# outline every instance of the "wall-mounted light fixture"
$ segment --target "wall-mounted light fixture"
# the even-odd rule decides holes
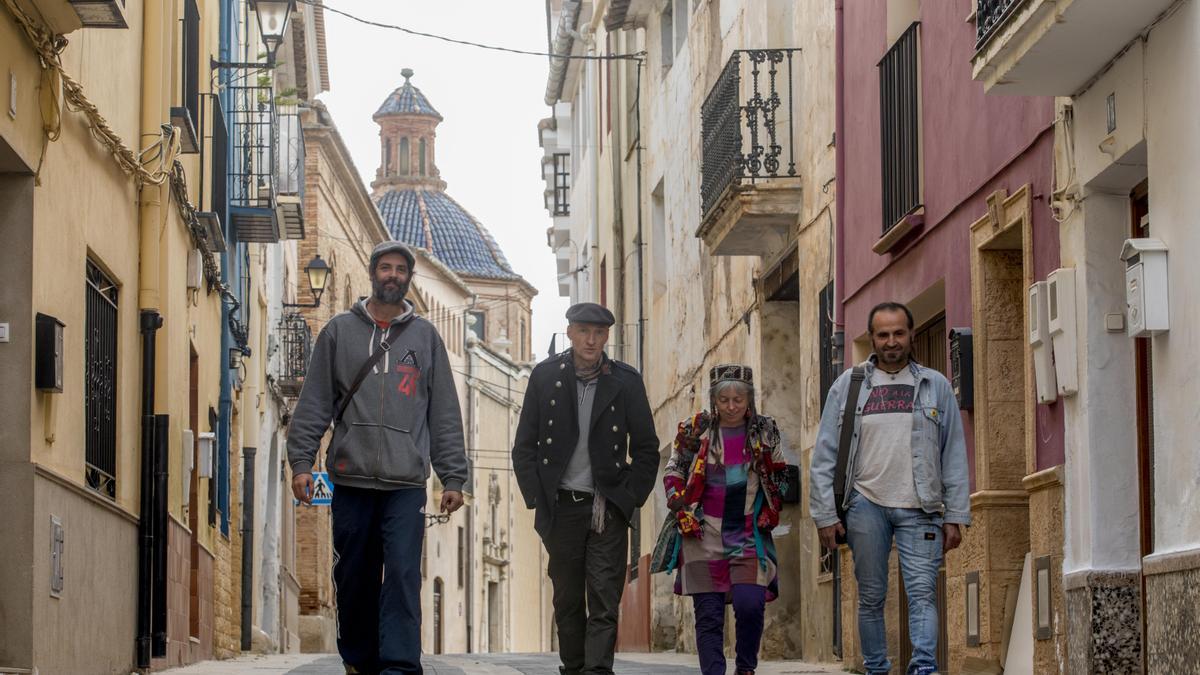
[[[980,572],[970,572],[965,576],[966,586],[966,642],[968,647],[978,647],[980,643]]]
[[[321,297],[326,288],[332,269],[318,253],[305,268],[305,271],[314,300],[312,303],[282,303],[285,308],[316,308],[320,306]]]
[[[1034,559],[1035,617],[1035,639],[1040,640],[1046,640],[1052,637],[1053,622],[1051,609],[1052,605],[1051,586],[1051,557],[1047,555]]]

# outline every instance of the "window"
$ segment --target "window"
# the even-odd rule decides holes
[[[527,351],[528,338],[526,322],[525,318],[521,318],[519,323],[520,337],[520,342],[517,349],[518,355],[523,359]]]
[[[85,472],[88,487],[115,501],[116,470],[116,427],[115,408],[117,381],[117,347],[118,291],[116,283],[89,259],[86,265],[85,367],[85,405],[86,421],[85,444]]]
[[[661,179],[652,192],[651,235],[651,252],[652,264],[651,269],[653,297],[658,298],[667,290],[668,270],[667,242],[665,218],[665,208],[664,183]]]
[[[913,22],[879,62],[881,122],[883,230],[885,234],[902,219],[921,205],[920,182],[919,86],[918,23]]]
[[[419,169],[419,175],[425,176],[427,172],[426,163],[426,139],[422,138],[419,141],[419,155],[418,159]]]
[[[399,148],[399,173],[402,175],[410,175],[410,143],[408,137],[404,137],[400,139]]]
[[[182,23],[182,104],[188,110],[194,127],[199,124],[200,102],[199,86],[200,76],[200,17],[195,0],[184,0],[184,15]]]
[[[211,141],[212,157],[211,182],[212,195],[210,209],[217,214],[221,221],[224,240],[230,243],[232,230],[230,220],[227,216],[228,188],[228,132],[220,97],[215,95],[209,95],[208,98],[211,103],[210,120],[212,137]]]
[[[469,332],[482,342],[486,339],[486,312],[479,310],[471,310],[466,313],[474,321],[469,321]]]
[[[434,579],[433,592],[433,624],[434,636],[434,653],[439,654],[443,653],[443,629],[444,607],[444,584],[442,579],[439,577]]]
[[[392,154],[392,145],[390,137],[389,139],[385,139],[384,147],[383,170],[383,176],[387,176],[391,174]]]
[[[837,366],[834,362],[835,356],[833,315],[834,311],[834,284],[831,280],[820,292],[818,304],[820,314],[818,318],[819,334],[819,378],[820,396],[819,405],[823,410],[829,390],[838,375]]]
[[[673,3],[669,1],[660,18],[660,41],[662,65],[664,69],[669,69],[673,64],[675,50],[674,50]]]
[[[675,54],[678,54],[687,37],[688,31],[688,24],[689,14],[687,4],[687,0],[673,0],[674,14],[674,48]]]
[[[922,365],[947,375],[948,357],[948,338],[946,332],[946,322],[944,312],[922,326],[915,331],[912,341],[913,358]]]
[[[458,587],[463,588],[465,584],[466,568],[467,563],[465,549],[465,533],[464,528],[460,526],[457,530],[458,553],[457,564]]]
[[[607,262],[605,256],[601,261],[599,273],[599,303],[607,307]]]
[[[570,212],[569,198],[570,194],[570,156],[566,153],[557,153],[553,156],[554,170],[554,203],[553,216],[568,216]]]

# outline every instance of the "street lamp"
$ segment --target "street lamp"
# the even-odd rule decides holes
[[[295,4],[295,0],[251,0],[257,19],[263,43],[267,50],[267,62],[274,65],[276,51],[282,43],[287,27],[290,14]]]
[[[267,59],[265,63],[247,62],[227,62],[210,59],[211,68],[246,68],[253,69],[274,68],[276,64],[276,51],[282,43],[287,30],[290,14],[295,6],[295,0],[248,0],[255,12],[261,39],[266,49]]]
[[[321,297],[326,288],[332,269],[318,253],[305,268],[305,271],[314,300],[314,303],[283,303],[283,307],[294,308],[315,308],[320,306]]]

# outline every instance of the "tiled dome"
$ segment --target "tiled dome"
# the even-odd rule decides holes
[[[456,273],[469,276],[498,279],[522,279],[511,267],[490,232],[455,201],[442,191],[426,189],[392,189],[376,197],[375,202],[391,235],[396,239],[427,250]]]
[[[391,115],[416,115],[427,116],[442,120],[442,116],[436,111],[422,92],[416,87],[411,84],[410,79],[414,73],[413,69],[405,68],[400,72],[405,79],[405,83],[391,93],[374,115],[374,118]]]

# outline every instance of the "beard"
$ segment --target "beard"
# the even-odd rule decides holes
[[[372,278],[372,285],[373,297],[378,301],[384,304],[391,305],[399,305],[405,297],[409,288],[409,281],[383,281]]]
[[[908,354],[908,351],[904,349],[898,349],[893,351],[883,350],[877,352],[877,358],[882,362],[888,364],[898,364],[904,362]]]

